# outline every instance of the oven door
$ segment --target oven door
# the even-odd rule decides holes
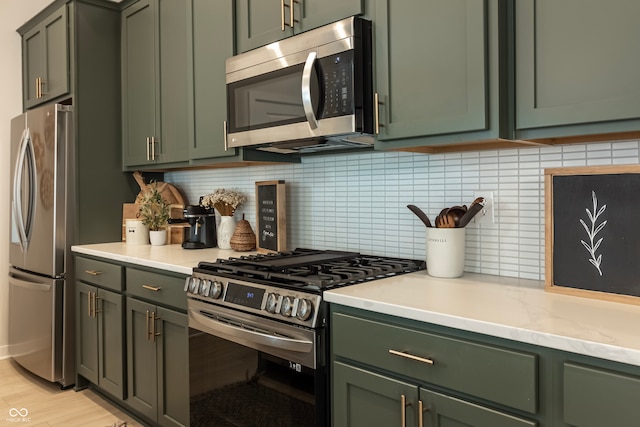
[[[316,345],[318,341],[325,342],[324,330],[316,331],[283,324],[249,314],[224,308],[193,299],[188,299],[188,308],[190,335],[189,341],[190,373],[190,406],[191,426],[309,426],[325,426],[327,418],[327,380],[324,356],[319,356]]]

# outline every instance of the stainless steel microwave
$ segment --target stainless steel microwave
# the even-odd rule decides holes
[[[351,17],[326,26],[311,30],[230,58],[226,62],[227,114],[227,143],[229,147],[248,147],[279,153],[311,153],[348,148],[373,147],[373,111],[371,22],[358,17]]]

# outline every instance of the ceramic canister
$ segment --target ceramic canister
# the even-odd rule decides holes
[[[452,278],[462,276],[464,270],[465,252],[465,228],[444,228],[426,227],[426,255],[427,273],[432,277]]]
[[[129,245],[144,245],[149,244],[149,231],[147,226],[142,223],[142,220],[138,219],[126,219],[125,226],[126,234],[125,232],[126,244]]]

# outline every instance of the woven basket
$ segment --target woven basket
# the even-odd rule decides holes
[[[244,214],[243,219],[238,222],[234,233],[231,238],[230,243],[231,248],[235,250],[240,252],[253,250],[256,246],[256,237],[248,221],[244,219]]]

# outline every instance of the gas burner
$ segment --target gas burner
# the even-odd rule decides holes
[[[424,262],[407,259],[365,255],[353,252],[301,249],[291,251],[263,254],[247,255],[218,260],[214,262],[201,262],[196,270],[205,273],[222,275],[226,277],[247,280],[253,280],[274,286],[299,288],[318,291],[340,286],[344,286],[424,269]]]

